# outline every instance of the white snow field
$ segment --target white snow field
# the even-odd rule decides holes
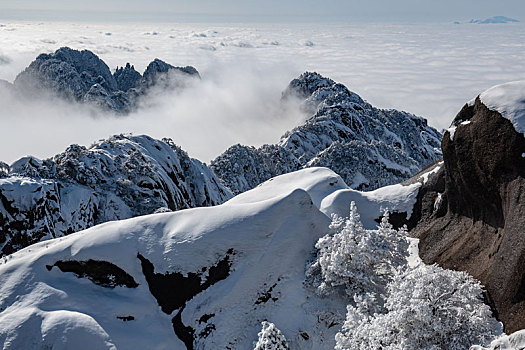
[[[275,178],[218,206],[149,215],[121,221],[110,222],[64,237],[35,244],[0,260],[0,342],[5,350],[18,349],[187,349],[181,339],[192,329],[197,338],[195,349],[252,349],[262,321],[269,320],[283,332],[292,349],[333,349],[335,335],[345,318],[346,301],[337,297],[321,298],[305,281],[305,270],[314,257],[316,241],[328,232],[329,214],[333,209],[342,210],[339,203],[333,208],[325,201],[332,195],[349,189],[339,176],[325,168],[309,168]],[[406,208],[408,200],[387,204],[393,194],[411,197],[418,186],[410,185],[404,189],[388,186],[383,192],[392,191],[391,195],[364,197],[358,204],[368,208],[365,200],[394,208]],[[155,293],[155,285],[164,278],[161,274],[179,278],[178,288],[165,287],[169,292],[167,297]],[[100,270],[68,270],[74,263],[87,265],[94,263],[109,265],[114,269],[100,277]],[[193,282],[194,291],[179,299],[182,285],[190,289]],[[368,216],[363,222],[370,224]]]
[[[428,119],[429,125],[440,130],[447,127],[465,102],[494,85],[525,78],[525,23],[487,25],[442,23],[384,24],[360,23],[338,24],[232,24],[210,23],[77,23],[0,21],[0,79],[11,81],[42,52],[53,52],[61,46],[91,50],[107,63],[111,70],[130,62],[140,72],[156,57],[174,65],[192,65],[200,72],[203,81],[178,96],[158,96],[155,107],[144,109],[126,118],[92,118],[78,107],[58,102],[15,105],[1,98],[0,123],[9,123],[11,130],[0,139],[0,160],[9,163],[29,153],[43,159],[59,152],[72,143],[89,145],[91,141],[124,132],[147,134],[155,138],[170,137],[192,156],[207,162],[235,143],[257,146],[277,142],[282,134],[302,122],[296,113],[279,114],[279,101],[282,91],[291,80],[307,70],[315,71],[343,84],[378,108],[393,108],[410,112]],[[41,145],[35,154],[34,143]]]

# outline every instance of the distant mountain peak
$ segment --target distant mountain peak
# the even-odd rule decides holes
[[[520,22],[519,20],[503,16],[495,16],[484,19],[473,19],[468,23],[481,24],[498,24],[511,23],[515,23]]]
[[[41,54],[22,72],[15,79],[14,86],[22,95],[39,96],[44,92],[60,96],[75,101],[93,105],[103,110],[109,110],[121,114],[125,114],[135,109],[139,99],[144,97],[152,87],[162,81],[161,88],[172,88],[185,86],[181,81],[187,78],[200,78],[198,71],[192,66],[179,67],[173,66],[157,58],[149,64],[143,75],[136,71],[133,65],[128,62],[124,68],[117,68],[113,75],[106,63],[95,54],[88,50],[79,51],[68,47],[63,47],[50,54]],[[170,74],[176,71],[176,75]]]

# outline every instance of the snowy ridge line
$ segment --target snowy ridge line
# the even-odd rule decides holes
[[[442,135],[434,129],[428,126],[426,120],[411,114],[394,110],[381,110],[372,106],[342,85],[317,73],[306,72],[291,82],[283,94],[283,99],[297,98],[302,101],[301,107],[310,117],[301,125],[285,133],[276,145],[265,145],[259,148],[236,145],[231,147],[211,162],[211,167],[225,185],[237,195],[272,177],[302,168],[317,166],[328,167],[340,175],[347,184],[358,190],[372,190],[387,185],[395,184],[407,179],[429,164],[441,158],[440,142]]]
[[[4,178],[0,178],[0,255],[8,254],[32,243],[73,233],[106,221],[119,220],[150,213],[221,204],[232,196],[206,165],[191,157],[169,139],[157,140],[147,136],[116,135],[106,140],[99,141],[88,148],[76,145],[70,146],[65,152],[43,161],[30,157],[25,157],[13,163]]]
[[[334,329],[328,329],[325,323],[318,324],[317,313],[345,308],[333,301],[307,302],[307,292],[302,284],[304,277],[304,263],[308,260],[314,243],[326,229],[329,221],[312,203],[309,194],[302,189],[284,191],[272,198],[256,199],[257,193],[266,196],[265,188],[252,190],[253,201],[232,203],[206,208],[189,209],[176,212],[151,215],[103,224],[68,236],[32,245],[5,258],[0,268],[0,343],[12,348],[26,348],[35,342],[41,346],[89,347],[99,349],[134,348],[187,349],[175,333],[170,320],[178,313],[164,314],[151,296],[137,252],[154,265],[155,273],[166,275],[180,273],[188,277],[208,268],[202,276],[213,273],[211,267],[229,251],[233,251],[229,276],[192,297],[186,304],[180,320],[184,327],[190,327],[196,336],[194,348],[223,348],[227,346],[239,349],[251,348],[263,319],[273,319],[285,333],[298,335],[290,340],[299,348],[299,340],[309,348],[333,348]],[[135,288],[117,287],[107,288],[54,267],[49,270],[40,267],[62,261],[85,261],[89,259],[108,262],[127,272],[139,285]],[[324,187],[327,192],[331,187],[321,174],[306,187]],[[311,335],[308,341],[299,335],[298,328]],[[315,327],[320,327],[328,333],[316,335]],[[300,323],[289,315],[297,315],[302,319]],[[11,304],[16,295],[21,303]],[[325,175],[334,176],[329,170],[324,169]],[[96,297],[95,305],[86,301]],[[320,302],[324,307],[314,313]],[[15,323],[23,334],[15,330]],[[75,314],[64,310],[75,309]],[[123,316],[131,320],[124,323]],[[21,313],[29,316],[20,319]]]
[[[159,59],[152,60],[142,75],[135,70],[134,66],[127,63],[125,67],[118,68],[112,74],[106,63],[89,50],[75,50],[68,47],[62,47],[51,54],[40,54],[25,70],[18,74],[12,85],[8,83],[3,84],[22,98],[39,98],[57,95],[66,99],[91,105],[104,111],[109,111],[119,114],[126,114],[136,109],[153,87],[160,89],[178,89],[182,88],[193,79],[201,79],[198,72],[193,66],[175,67]]]

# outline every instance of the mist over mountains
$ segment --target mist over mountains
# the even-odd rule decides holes
[[[3,254],[8,254],[39,240],[69,234],[103,222],[152,213],[161,209],[172,210],[221,204],[232,196],[249,190],[272,177],[307,167],[324,165],[333,169],[353,188],[371,190],[405,180],[442,156],[439,147],[441,134],[427,125],[425,119],[403,112],[375,109],[344,86],[318,74],[307,72],[290,82],[281,99],[285,106],[290,100],[301,101],[300,108],[306,114],[314,114],[304,124],[286,133],[278,145],[266,145],[259,149],[239,145],[231,147],[211,163],[211,168],[190,157],[170,140],[159,141],[146,136],[114,136],[86,148],[73,144],[65,152],[43,161],[29,156],[3,167],[5,180],[1,192],[3,200],[2,230]],[[129,65],[111,75],[105,63],[91,52],[61,48],[51,55],[41,55],[17,77],[11,90],[23,98],[59,98],[83,103],[105,112],[117,96],[153,88],[164,90],[175,87],[184,89],[183,81],[199,74],[192,68],[177,68],[158,60],[152,62],[142,77],[134,73]],[[107,99],[101,100],[85,99],[95,89],[102,89]],[[27,86],[36,86],[50,95],[32,96],[36,93]],[[125,74],[134,76],[133,84],[121,77]],[[107,94],[125,85],[129,90]],[[126,113],[128,109],[110,110],[118,114]],[[23,195],[17,192],[18,185],[24,188]]]
[[[300,124],[305,116],[279,112],[279,100],[281,92],[291,79],[306,71],[315,71],[345,85],[376,107],[403,110],[425,117],[433,128],[440,130],[448,127],[451,116],[455,115],[462,104],[486,88],[507,81],[524,78],[518,72],[524,71],[520,46],[514,45],[516,38],[522,36],[523,26],[455,26],[451,24],[346,24],[329,24],[316,26],[273,24],[162,24],[140,23],[131,26],[124,24],[29,22],[1,21],[0,54],[8,59],[9,63],[0,65],[0,78],[11,82],[41,53],[51,53],[64,46],[90,50],[104,60],[112,72],[130,62],[138,72],[144,72],[148,64],[156,58],[176,66],[194,66],[203,78],[199,89],[188,89],[177,99],[172,96],[159,98],[154,109],[138,111],[124,122],[114,123],[110,120],[91,122],[80,116],[92,113],[75,106],[71,107],[58,101],[48,104],[31,101],[22,105],[1,101],[6,111],[1,118],[13,126],[13,131],[3,138],[4,146],[0,148],[0,159],[9,162],[30,154],[44,159],[62,151],[70,144],[77,143],[87,146],[93,141],[124,132],[145,133],[156,138],[171,137],[194,157],[207,162],[215,158],[226,148],[237,143],[258,147],[277,142],[284,132]],[[36,151],[29,146],[28,137],[42,145]],[[205,135],[208,143],[197,142],[194,135]],[[48,137],[50,125],[61,125],[52,129],[54,137]],[[29,118],[36,114],[47,118]],[[72,108],[76,111],[75,116],[68,113]]]

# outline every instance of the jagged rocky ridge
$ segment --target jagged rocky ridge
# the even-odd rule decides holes
[[[487,302],[491,305],[496,316],[505,325],[505,331],[509,333],[525,328],[525,138],[523,132],[525,113],[525,83],[495,87],[500,91],[489,99],[485,93],[463,107],[444,136],[442,143],[444,165],[436,167],[419,190],[412,216],[408,222],[411,229],[411,234],[420,239],[420,255],[426,263],[437,263],[445,268],[465,271],[481,281],[487,290]],[[509,103],[513,98],[518,102]]]
[[[109,68],[99,57],[89,50],[78,51],[67,47],[63,47],[51,54],[41,54],[22,72],[17,76],[14,82],[14,90],[20,92],[22,96],[38,96],[45,92],[121,114],[125,114],[136,108],[141,97],[145,96],[152,87],[157,86],[162,89],[182,87],[188,78],[200,78],[199,74],[195,68],[189,66],[185,67],[175,67],[160,60],[156,59],[149,64],[143,75],[136,71],[128,62],[125,67],[119,68],[112,74]]]
[[[76,145],[69,146],[64,152],[44,161],[31,157],[22,158],[10,166],[0,162],[0,257],[42,240],[63,236],[107,221],[124,219],[157,211],[173,211],[181,209],[221,204],[232,196],[206,165],[191,157],[169,139],[157,140],[147,136],[132,136],[118,135],[98,142],[88,148]]]
[[[239,145],[233,146],[211,162],[211,167],[227,187],[237,194],[245,191],[274,176],[309,166],[323,166],[328,167],[337,173],[353,188],[361,190],[371,190],[405,180],[426,166],[442,157],[440,146],[441,134],[436,130],[428,126],[425,119],[405,112],[377,109],[343,86],[317,73],[306,72],[291,82],[283,94],[283,99],[298,98],[302,100],[302,108],[311,117],[303,124],[286,133],[276,145],[265,145],[259,148]]]

